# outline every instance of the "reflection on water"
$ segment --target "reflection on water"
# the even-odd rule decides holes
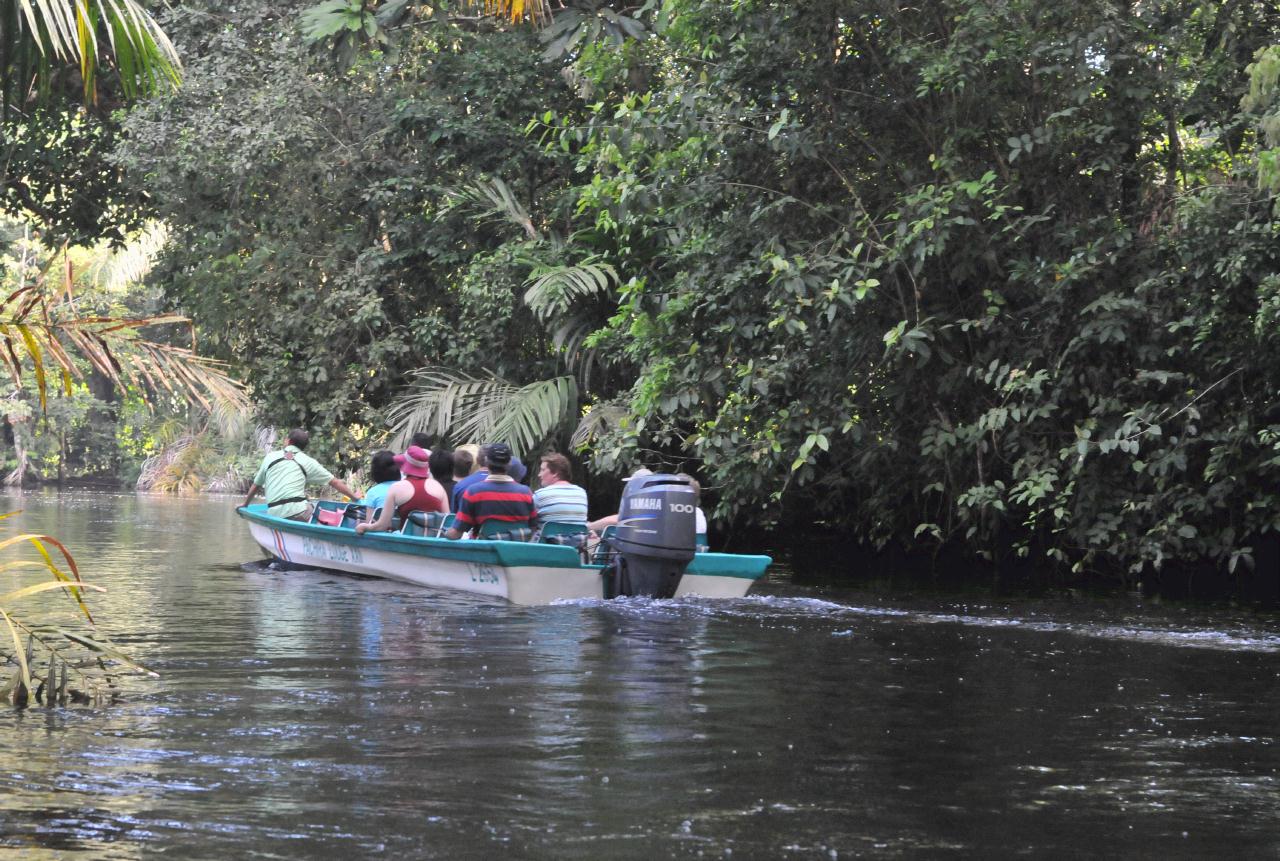
[[[547,858],[758,857],[1134,854],[1273,856],[1280,850],[1280,757],[1275,718],[1280,701],[1280,627],[1274,618],[1186,613],[1119,602],[962,605],[827,591],[819,597],[779,581],[740,601],[584,601],[532,608],[319,572],[279,573],[243,563],[261,556],[232,512],[234,500],[29,493],[0,500],[27,509],[17,528],[65,537],[91,578],[110,588],[94,605],[114,638],[163,675],[160,680],[128,679],[124,703],[100,710],[0,711],[0,850],[31,857],[133,858],[165,852],[174,857],[543,857]]]

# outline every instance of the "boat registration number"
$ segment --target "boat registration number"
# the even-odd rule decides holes
[[[472,583],[498,585],[499,579],[496,569],[491,565],[483,563],[468,563],[468,567],[470,572],[470,578]]]
[[[357,548],[345,545],[333,544],[326,541],[303,537],[303,552],[307,555],[333,561],[356,563],[363,563],[362,552]]]

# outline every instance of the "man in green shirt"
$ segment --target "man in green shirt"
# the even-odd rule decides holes
[[[282,518],[306,521],[310,519],[311,506],[306,497],[306,487],[311,484],[327,484],[354,501],[362,496],[302,451],[309,441],[309,431],[299,428],[290,431],[286,448],[267,454],[255,476],[244,502],[247,506],[260,489],[268,501],[268,514]]]

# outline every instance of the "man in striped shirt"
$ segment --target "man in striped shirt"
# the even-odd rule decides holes
[[[570,483],[571,469],[568,459],[560,453],[549,453],[542,456],[538,475],[540,487],[533,495],[539,525],[550,522],[576,523],[585,525],[587,521],[588,501],[586,491],[581,487]]]
[[[462,493],[454,524],[446,533],[447,538],[456,540],[466,532],[478,533],[487,521],[496,521],[513,530],[532,530],[538,513],[530,489],[514,480],[507,472],[512,460],[512,450],[505,444],[496,443],[486,447],[489,473],[487,478],[466,488]]]

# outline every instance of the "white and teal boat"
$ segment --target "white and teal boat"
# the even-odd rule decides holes
[[[563,599],[602,598],[606,597],[606,565],[584,562],[576,547],[555,544],[500,540],[455,540],[401,532],[356,534],[349,520],[337,526],[289,520],[267,515],[265,503],[241,507],[238,514],[247,521],[254,539],[274,558],[300,567],[327,569],[433,587],[500,597],[520,605],[540,605]],[[674,595],[733,598],[744,596],[772,562],[769,556],[703,552],[696,554],[686,567]]]

